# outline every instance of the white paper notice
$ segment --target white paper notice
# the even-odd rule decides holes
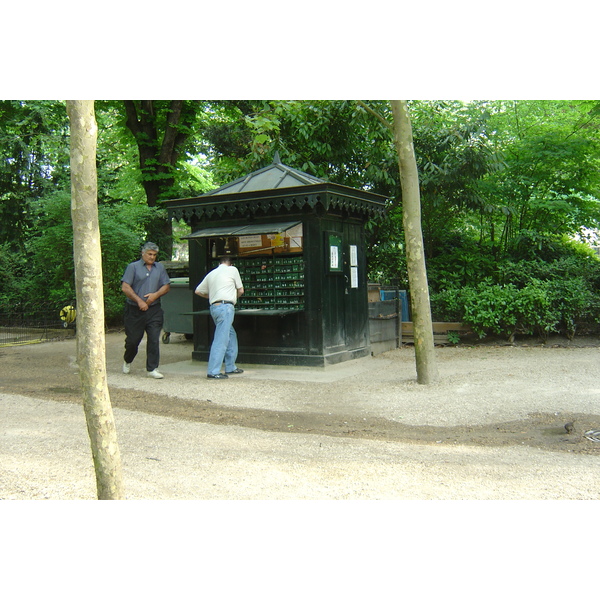
[[[253,235],[251,236],[240,236],[239,241],[239,247],[244,248],[253,248],[262,246],[262,235]]]
[[[336,246],[330,246],[330,267],[331,269],[335,269],[339,268],[339,260],[338,247]]]

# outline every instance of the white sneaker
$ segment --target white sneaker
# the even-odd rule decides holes
[[[147,372],[147,376],[150,377],[157,379],[161,379],[165,377],[156,369],[155,369],[152,371]]]
[[[130,372],[131,367],[131,363],[128,363],[124,362],[123,365],[122,370],[124,374],[129,374]]]

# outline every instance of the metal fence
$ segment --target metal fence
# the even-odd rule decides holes
[[[75,336],[75,322],[68,323],[61,318],[59,309],[25,314],[26,313],[0,313],[0,347],[13,345],[28,344]]]

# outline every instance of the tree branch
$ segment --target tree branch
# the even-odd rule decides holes
[[[174,165],[176,154],[174,151],[176,144],[178,133],[177,128],[176,128],[179,123],[182,111],[183,104],[183,100],[172,100],[170,107],[170,111],[167,117],[167,122],[159,157],[159,163],[165,165],[167,164]]]
[[[137,140],[137,134],[139,133],[140,129],[136,107],[134,101],[130,100],[122,100],[126,110],[126,125]]]
[[[379,113],[368,106],[367,104],[360,100],[356,100],[356,103],[364,109],[369,113],[377,118],[392,134],[394,130],[392,125]]]

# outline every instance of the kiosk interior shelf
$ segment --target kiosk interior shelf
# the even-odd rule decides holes
[[[304,310],[305,306],[304,285],[304,260],[301,255],[289,256],[276,255],[271,257],[249,258],[237,258],[234,263],[240,273],[245,292],[238,302],[238,310],[258,309],[262,311],[275,311],[279,314]]]

